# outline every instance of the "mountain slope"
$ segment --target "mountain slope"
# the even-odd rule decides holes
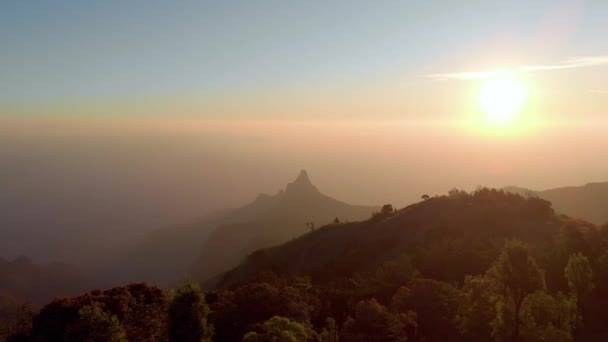
[[[522,194],[534,194],[541,198],[552,202],[554,208],[557,212],[565,214],[569,216],[583,219],[598,224],[603,224],[608,223],[608,181],[601,183],[589,183],[583,186],[562,187],[541,191],[535,191],[523,188],[515,187],[506,187],[505,190]]]
[[[60,297],[74,295],[88,289],[93,286],[93,282],[76,269],[68,265],[57,263],[46,265],[38,265],[33,263],[28,259],[24,257],[20,257],[11,261],[0,258],[0,293],[7,294],[20,300],[38,305],[43,304],[56,297]]]
[[[234,224],[222,225],[212,232],[204,246],[194,270],[196,279],[203,282],[235,266],[249,254],[259,248],[267,247],[290,240],[307,232],[314,228],[311,224],[319,226],[331,222],[336,218],[340,220],[358,220],[368,217],[378,207],[364,206],[353,206],[332,198],[322,193],[312,184],[306,171],[302,170],[294,182],[287,185],[285,190],[273,196],[261,194],[253,203],[240,209],[240,217],[250,216],[250,219]]]
[[[494,190],[482,189],[470,195],[465,193],[454,193],[449,196],[435,197],[386,215],[380,215],[363,222],[329,225],[280,246],[259,250],[249,256],[242,264],[225,274],[220,281],[220,286],[227,286],[247,280],[262,271],[272,271],[278,274],[309,275],[317,282],[329,282],[341,277],[351,277],[358,273],[373,272],[384,263],[406,256],[411,259],[415,267],[425,277],[451,282],[460,282],[465,275],[483,273],[496,258],[506,239],[515,238],[528,242],[539,248],[556,237],[564,227],[574,226],[578,229],[594,230],[592,225],[556,215],[549,202],[536,198],[525,198],[516,194]],[[563,266],[557,267],[556,276],[563,278]],[[449,262],[450,267],[444,267]]]
[[[202,244],[212,230],[230,217],[231,210],[224,210],[211,215],[196,223],[172,226],[155,230],[146,234],[140,239],[124,245],[114,259],[99,272],[104,275],[106,282],[103,286],[116,286],[120,284],[138,281],[147,282],[163,286],[172,286],[187,274]]]
[[[322,194],[311,182],[306,171],[301,171],[297,179],[276,195],[261,194],[252,202],[239,208],[220,211],[197,223],[160,229],[145,235],[143,239],[123,248],[123,253],[119,254],[104,272],[112,279],[113,285],[133,281],[144,281],[163,286],[171,286],[192,273],[199,279],[204,280],[237,265],[244,257],[255,249],[284,242],[307,231],[306,222],[327,223],[335,218],[356,220],[369,216],[376,207],[364,206],[353,206],[333,199]]]

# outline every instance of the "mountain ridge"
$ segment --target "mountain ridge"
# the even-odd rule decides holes
[[[250,253],[258,249],[285,242],[311,230],[316,226],[331,222],[336,219],[341,220],[358,220],[369,216],[379,207],[369,206],[351,205],[333,198],[322,193],[311,181],[306,170],[301,170],[296,179],[275,195],[258,196],[257,200],[242,208],[245,212],[256,212],[262,215],[251,220],[220,226],[211,232],[193,268],[196,279],[204,283],[208,280],[236,265]]]
[[[199,262],[204,249],[210,246],[216,248],[214,244],[207,243],[207,239],[217,230],[224,227],[221,231],[227,231],[244,229],[249,231],[248,235],[256,235],[254,231],[285,225],[287,232],[271,239],[252,240],[251,245],[237,247],[235,257],[228,253],[226,259],[239,261],[254,249],[265,246],[269,243],[279,243],[295,237],[307,231],[306,222],[326,223],[336,218],[356,220],[370,215],[378,207],[374,206],[355,206],[334,199],[322,193],[311,181],[307,171],[303,169],[294,180],[273,195],[261,193],[252,201],[240,207],[219,211],[212,217],[208,217],[197,223],[161,228],[147,234],[134,245],[125,246],[123,253],[116,258],[105,270],[114,280],[114,285],[131,281],[146,281],[163,286],[171,286],[191,274],[213,277],[216,271],[200,273]]]
[[[599,225],[608,224],[608,186],[608,182],[590,182],[580,186],[569,186],[559,187],[538,191],[516,186],[508,186],[503,189],[524,195],[533,195],[544,199],[550,201],[557,212],[565,214],[569,216],[583,219]]]

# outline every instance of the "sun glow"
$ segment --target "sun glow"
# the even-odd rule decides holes
[[[519,112],[526,98],[526,89],[519,83],[513,79],[506,77],[502,77],[489,80],[483,84],[480,90],[478,100],[479,106],[486,115],[488,122],[495,125],[507,125],[513,123],[517,113]]]

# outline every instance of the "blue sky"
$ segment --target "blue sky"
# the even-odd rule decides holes
[[[486,69],[504,65],[555,64],[571,58],[608,55],[606,44],[608,5],[607,1],[297,1],[105,1],[91,2],[59,0],[55,1],[9,1],[0,3],[0,78],[0,115],[11,115],[11,110],[25,106],[39,106],[41,114],[47,105],[82,103],[93,105],[110,101],[134,102],[153,99],[158,102],[191,101],[199,106],[208,99],[227,98],[238,101],[241,97],[262,92],[278,95],[286,91],[304,94],[330,89],[339,89],[348,97],[349,91],[372,84],[396,84],[427,89],[424,83],[428,74]],[[596,79],[590,88],[601,86]]]

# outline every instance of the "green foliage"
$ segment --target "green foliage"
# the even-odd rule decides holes
[[[311,322],[313,316],[320,306],[317,295],[310,290],[309,286],[296,286],[303,283],[304,279],[297,279],[295,285],[275,286],[265,283],[248,283],[233,290],[225,290],[218,293],[218,298],[212,306],[212,312],[210,320],[215,329],[215,339],[221,341],[232,341],[240,339],[245,333],[253,331],[256,324],[268,320],[274,316],[280,316],[295,321],[307,324]]]
[[[509,240],[505,245],[495,265],[489,272],[489,276],[497,283],[499,292],[502,296],[501,309],[501,327],[508,327],[508,334],[511,339],[518,341],[520,337],[520,332],[522,316],[521,309],[523,303],[527,296],[537,291],[545,289],[544,273],[538,266],[525,244],[520,241],[514,240]]]
[[[565,276],[568,282],[568,286],[575,297],[582,302],[585,298],[590,294],[594,287],[593,278],[593,273],[588,258],[581,253],[577,253],[570,256],[568,263],[565,269]]]
[[[571,341],[576,314],[576,302],[560,294],[556,298],[545,293],[540,278],[541,272],[532,260],[522,261],[531,258],[527,253],[524,246],[516,242],[510,242],[505,245],[504,252],[498,260],[496,265],[484,276],[467,277],[462,289],[458,311],[455,318],[462,336],[467,340],[528,341]],[[498,278],[496,273],[498,268],[505,269],[508,264],[513,271]],[[518,307],[516,294],[524,298]],[[532,279],[522,280],[522,275],[526,275]],[[536,287],[537,291],[527,292]],[[530,268],[526,272],[521,268]],[[514,268],[520,268],[517,272]],[[520,279],[518,283],[515,279]]]
[[[206,303],[204,295],[198,285],[188,281],[172,294],[168,312],[168,335],[170,341],[181,342],[193,342],[210,341],[213,334],[213,327],[206,321],[209,314],[209,308]]]
[[[493,269],[490,271],[490,275],[497,281],[505,295],[517,303],[521,303],[527,295],[539,290],[545,290],[545,284],[543,271],[539,268],[536,262],[530,253],[526,245],[520,241],[514,240],[509,240],[505,245]]]
[[[466,340],[473,341],[489,341],[492,337],[492,328],[491,323],[496,319],[496,308],[499,297],[496,292],[496,287],[492,280],[482,275],[476,276],[467,276],[462,287],[459,303],[455,318],[455,322],[461,334]]]
[[[571,292],[572,300],[575,304],[575,316],[576,318],[573,323],[575,332],[577,335],[581,334],[581,324],[583,321],[583,317],[585,314],[585,302],[588,298],[594,288],[592,268],[587,257],[581,253],[571,254],[564,272]]]
[[[79,311],[85,306],[98,303],[110,317],[116,316],[124,329],[127,338],[130,342],[158,340],[167,334],[164,325],[166,321],[166,310],[167,298],[165,292],[155,287],[144,284],[132,284],[122,287],[118,287],[103,291],[96,290],[84,295],[76,297],[59,299],[43,307],[33,320],[32,331],[33,340],[52,341],[71,341],[67,333],[79,318]]]
[[[415,319],[411,314],[393,313],[388,310],[374,299],[360,301],[355,308],[355,316],[350,318],[344,323],[341,334],[342,340],[347,341],[408,341],[408,331],[415,323]]]
[[[243,342],[302,342],[311,341],[316,336],[315,332],[303,324],[296,322],[284,317],[275,316],[262,324],[261,332],[248,332],[243,338]]]
[[[124,342],[128,341],[123,327],[116,316],[108,314],[104,309],[101,303],[95,302],[81,308],[78,312],[78,318],[70,328],[68,334],[68,340],[88,342]]]
[[[453,336],[458,335],[457,328],[454,323],[454,318],[458,304],[458,290],[450,284],[430,279],[416,279],[407,287],[403,287],[398,290],[391,301],[391,309],[396,312],[404,313],[411,312],[415,312],[417,317],[417,328],[419,333],[430,340],[441,340],[441,336]]]
[[[575,315],[575,305],[572,301],[565,297],[560,295],[556,298],[541,291],[538,291],[528,296],[527,296],[522,306],[522,321],[521,336],[523,341],[536,342],[546,341],[561,342],[565,342],[572,341],[572,334]]]

